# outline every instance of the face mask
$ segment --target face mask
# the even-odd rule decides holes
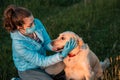
[[[26,33],[24,34],[30,34],[34,32],[35,32],[36,28],[35,24],[34,26],[31,27],[26,29]]]

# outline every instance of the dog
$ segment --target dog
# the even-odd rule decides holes
[[[63,62],[65,63],[65,67],[64,69],[66,77],[66,80],[98,80],[103,74],[103,70],[101,64],[100,66],[100,62],[98,58],[92,51],[93,50],[90,50],[89,46],[85,43],[84,42],[81,37],[78,36],[78,35],[71,31],[66,31],[62,33],[61,33],[58,38],[53,40],[51,43],[51,44],[56,52],[61,52],[63,49],[66,43],[67,42],[71,39],[69,38],[74,38],[76,40],[77,44],[77,46],[70,52],[66,58],[64,58]]]

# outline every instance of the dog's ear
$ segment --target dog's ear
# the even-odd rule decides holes
[[[78,39],[77,41],[79,46],[81,47],[84,43],[82,39]]]
[[[77,40],[77,44],[81,47],[84,43],[82,39],[82,38],[77,35],[76,36]]]

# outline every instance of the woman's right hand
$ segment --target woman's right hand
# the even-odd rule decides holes
[[[77,43],[75,39],[73,38],[71,38],[66,44],[64,47],[64,48],[61,54],[62,54],[62,57],[65,58],[69,53],[71,51],[76,47]]]

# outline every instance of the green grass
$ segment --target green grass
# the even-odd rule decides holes
[[[83,39],[90,47],[96,54],[99,58],[102,61],[104,58],[109,57],[111,61],[111,66],[105,71],[104,76],[104,80],[116,80],[120,79],[118,73],[120,73],[120,67],[119,69],[120,63],[120,57],[118,57],[120,54],[120,6],[119,4],[120,2],[119,0],[91,0],[91,2],[85,4],[84,1],[84,0],[53,0],[22,0],[23,1],[17,0],[5,0],[7,1],[1,0],[0,7],[0,15],[1,19],[0,20],[0,27],[1,25],[0,32],[0,80],[10,80],[11,77],[16,76],[17,76],[17,72],[12,60],[11,40],[9,35],[2,27],[2,18],[4,9],[10,4],[13,4],[25,7],[32,11],[33,15],[41,20],[46,28],[52,40],[58,36],[58,34],[64,31],[68,31],[68,30],[72,31],[76,33],[81,37],[83,38]],[[116,58],[117,56],[117,60]]]

